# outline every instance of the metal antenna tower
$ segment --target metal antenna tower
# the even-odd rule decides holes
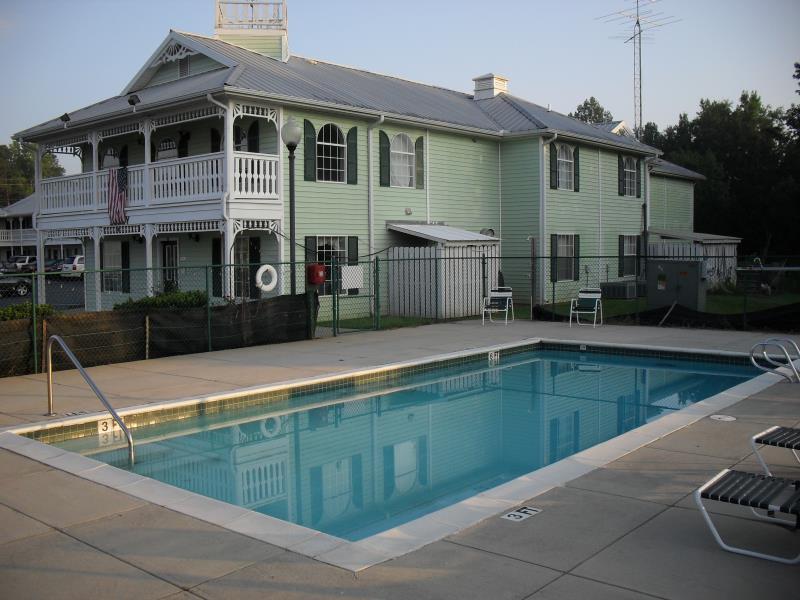
[[[633,78],[634,90],[634,132],[637,139],[641,139],[644,127],[642,93],[642,40],[649,41],[652,37],[643,34],[653,29],[676,23],[682,20],[673,16],[648,8],[662,0],[627,0],[633,6],[595,18],[603,22],[623,26],[623,31],[622,35],[611,36],[615,39],[623,39],[626,44],[632,42],[634,53]],[[633,24],[633,30],[631,35],[629,27]]]

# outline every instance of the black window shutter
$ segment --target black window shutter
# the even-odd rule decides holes
[[[641,189],[642,185],[641,176],[641,159],[637,159],[636,164],[636,194],[637,198],[641,198]]]
[[[557,277],[558,239],[556,234],[551,234],[550,239],[550,281],[554,282],[558,281]]]
[[[550,156],[550,189],[558,189],[558,175],[557,152],[557,148],[555,144],[549,144]]]
[[[347,264],[352,266],[359,265],[359,257],[358,236],[347,236]],[[354,288],[349,288],[347,291],[348,295],[357,295],[359,292],[359,287]]]
[[[573,188],[574,192],[579,192],[580,188],[579,147],[576,146],[574,149],[573,156],[574,165],[573,166]]]
[[[130,293],[131,286],[130,285],[130,241],[121,241],[121,268],[123,269],[122,274],[122,293]]]
[[[385,132],[381,131],[379,133],[379,185],[382,187],[390,187],[390,142],[388,136]]]
[[[347,183],[351,185],[356,185],[358,182],[358,160],[357,137],[358,134],[357,127],[353,127],[348,131],[347,138]]]
[[[316,236],[305,236],[305,259],[306,263],[313,263],[317,262]]]
[[[416,189],[425,189],[425,173],[424,150],[424,138],[421,136],[415,141],[416,169]]]
[[[304,181],[316,181],[316,132],[312,123],[308,120],[304,120]]]
[[[574,239],[573,262],[573,280],[579,281],[580,277],[580,236],[575,234]]]
[[[624,250],[624,236],[620,235],[618,238],[618,276],[621,277],[625,275],[624,258],[625,255]]]
[[[248,129],[247,138],[247,151],[253,153],[259,153],[259,123],[257,120],[252,123]]]
[[[99,256],[100,260],[99,268],[101,272],[100,281],[101,287],[101,291],[105,291],[105,278],[102,272],[104,268],[104,244],[101,240],[99,247],[100,252]]]
[[[618,156],[618,196],[625,196],[625,184],[624,161],[623,157],[620,153]]]

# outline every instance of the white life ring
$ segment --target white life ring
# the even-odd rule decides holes
[[[274,290],[278,282],[278,277],[276,269],[272,266],[268,264],[264,264],[257,270],[255,277],[255,284],[261,291],[270,292]],[[264,283],[263,278],[264,274],[268,272],[270,275],[270,279],[269,283]]]

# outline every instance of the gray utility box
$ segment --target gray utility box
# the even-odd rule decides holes
[[[650,259],[647,265],[647,309],[653,309],[671,305],[675,300],[680,305],[699,312],[705,312],[707,285],[705,263],[702,259],[687,261]]]

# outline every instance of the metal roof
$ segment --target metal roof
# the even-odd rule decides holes
[[[649,228],[648,231],[662,237],[705,243],[738,243],[743,239],[738,237],[695,232],[675,232],[653,228]]]
[[[473,243],[494,244],[500,242],[499,238],[489,236],[445,225],[424,224],[410,223],[387,223],[387,229],[423,239],[440,243]]]
[[[650,162],[650,170],[652,174],[675,177],[699,181],[703,181],[707,178],[703,175],[671,162],[658,158]]]
[[[195,34],[171,31],[168,38],[182,41],[199,51],[203,50],[233,66],[135,91],[141,100],[137,111],[143,112],[159,103],[225,89],[235,93],[254,93],[276,101],[306,103],[324,108],[331,107],[367,111],[377,115],[470,130],[491,135],[557,132],[571,138],[606,144],[640,153],[655,154],[659,151],[630,138],[616,135],[575,119],[505,93],[490,99],[477,101],[469,94],[312,59],[293,57],[285,62],[215,39]],[[70,113],[72,127],[98,119],[131,114],[126,95],[121,95]],[[19,133],[18,137],[27,138],[54,132],[64,126],[57,118]]]
[[[0,216],[4,217],[27,216],[33,215],[36,211],[38,204],[38,199],[35,193],[0,209]]]

